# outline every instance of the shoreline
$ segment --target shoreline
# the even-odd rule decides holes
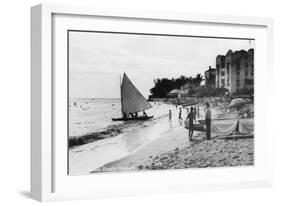
[[[99,170],[103,170],[106,168],[120,168],[114,170],[118,171],[122,171],[122,168],[132,168],[137,171],[137,166],[143,163],[157,155],[158,155],[164,152],[172,150],[176,148],[182,148],[187,145],[189,144],[188,137],[187,133],[188,131],[182,127],[176,130],[166,134],[162,137],[158,139],[155,140],[149,144],[140,149],[136,152],[130,155],[119,160],[114,161],[106,164],[99,168],[97,169]],[[92,171],[91,173],[92,173],[96,171]]]
[[[96,170],[95,170],[90,173],[105,172],[114,172],[129,171],[150,170],[173,169],[201,168],[216,167],[241,166],[250,166],[254,165],[254,137],[251,135],[233,138],[214,138],[208,141],[204,139],[204,134],[195,134],[195,141],[189,142],[186,132],[186,138],[183,131],[180,128],[179,131],[173,133],[173,136],[167,136],[157,140],[146,146],[135,153],[129,156],[116,161],[114,161],[104,165]]]

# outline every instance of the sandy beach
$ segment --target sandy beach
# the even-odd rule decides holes
[[[254,141],[253,136],[246,136],[245,138],[237,139],[233,139],[217,138],[207,141],[203,134],[196,134],[194,142],[189,142],[187,138],[187,134],[184,129],[180,129],[171,136],[168,135],[150,144],[133,155],[105,165],[98,170],[103,171],[122,171],[129,168],[132,170],[144,170],[167,169],[203,168],[208,167],[242,166],[253,165],[254,163]]]

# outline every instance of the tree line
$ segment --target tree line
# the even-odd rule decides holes
[[[154,79],[154,87],[150,89],[150,91],[153,97],[156,98],[165,98],[167,93],[174,89],[180,89],[180,87],[188,83],[191,84],[196,85],[200,85],[201,81],[203,80],[203,76],[200,74],[198,74],[194,76],[196,77],[189,76],[191,77],[187,77],[183,75],[182,75],[178,78],[170,78],[172,79],[166,78],[160,78]]]

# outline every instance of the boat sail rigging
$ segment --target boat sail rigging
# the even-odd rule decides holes
[[[114,119],[112,120],[127,120],[131,119],[144,120],[152,118],[154,116],[145,116],[130,118],[127,119],[126,116],[142,111],[152,108],[152,106],[139,91],[130,80],[126,74],[125,72],[123,75],[121,86],[121,104],[122,118]]]

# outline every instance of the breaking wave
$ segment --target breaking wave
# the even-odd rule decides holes
[[[122,123],[124,124],[115,125],[111,125],[104,129],[104,130],[80,136],[73,136],[69,137],[69,148],[70,148],[81,145],[100,140],[102,139],[114,137],[126,131],[138,129],[140,128],[149,126],[168,116],[168,114],[165,114],[152,119],[153,120],[141,121],[132,121]]]

